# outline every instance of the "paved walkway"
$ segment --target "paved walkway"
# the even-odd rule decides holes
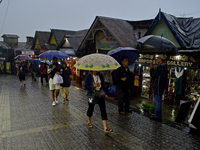
[[[46,86],[41,86],[40,82],[32,82],[29,76],[27,78],[27,87],[20,87],[18,77],[6,75],[8,76],[0,76],[0,148],[3,150],[9,150],[13,149],[18,150],[23,150],[36,149],[40,150],[44,149],[59,150],[64,149],[85,150],[89,149],[102,150],[121,150],[125,149],[142,150],[159,150],[164,149],[191,150],[200,150],[200,137],[176,129],[161,123],[150,120],[146,117],[134,112],[125,116],[122,116],[117,113],[117,108],[116,104],[109,101],[106,102],[108,117],[108,126],[114,130],[114,132],[104,135],[102,123],[100,116],[99,108],[95,105],[95,110],[93,118],[93,124],[94,128],[88,130],[86,112],[87,108],[87,101],[84,90],[72,86],[70,89],[69,104],[62,105],[62,98],[59,96],[60,103],[55,107],[51,106],[52,102],[50,96],[50,92]]]

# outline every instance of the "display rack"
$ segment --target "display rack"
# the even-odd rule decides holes
[[[142,77],[143,81],[142,79],[142,88],[141,97],[148,98],[149,98],[150,90],[150,68],[147,66],[143,66],[143,70]]]

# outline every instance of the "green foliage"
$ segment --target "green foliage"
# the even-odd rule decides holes
[[[146,103],[142,103],[142,105],[141,109],[142,109],[147,112],[152,112],[153,114],[154,110],[154,106],[150,104]]]

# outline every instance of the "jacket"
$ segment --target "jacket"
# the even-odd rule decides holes
[[[70,68],[68,67],[65,68],[64,67],[62,73],[61,71],[61,75],[63,78],[63,83],[59,85],[61,86],[64,87],[70,87],[71,83],[71,81],[69,75],[73,74],[72,73]],[[67,69],[67,70],[64,69],[68,68]]]
[[[55,65],[55,64],[51,64],[50,66],[49,64],[48,71],[49,77],[53,79],[54,76],[56,72],[60,72],[60,69],[62,69],[62,66],[58,64],[57,65],[56,63],[56,67],[53,71],[50,70],[54,67],[52,66]]]
[[[48,74],[47,73],[47,67],[45,66],[46,67],[42,67],[42,64],[39,69],[40,75]]]
[[[153,82],[153,90],[155,95],[162,96],[166,87],[167,78],[168,74],[167,66],[165,62],[159,65],[158,66],[156,69],[152,68],[150,70],[150,74],[152,78]]]
[[[126,72],[126,69],[122,66],[118,68],[115,72],[114,76],[115,80],[114,78],[117,87],[122,89],[125,90],[129,90],[131,83],[130,75],[130,71],[128,67]],[[124,78],[125,77],[127,78],[126,81],[122,81],[121,78]]]
[[[87,91],[87,96],[93,92],[94,85],[93,87],[94,83],[94,81],[92,73],[90,73],[86,76],[85,80],[84,87]],[[105,92],[106,88],[105,90],[105,85],[104,78],[102,73],[98,72],[97,75],[99,75],[101,82],[101,90],[102,88]]]

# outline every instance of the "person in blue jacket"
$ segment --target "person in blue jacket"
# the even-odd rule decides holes
[[[150,119],[161,121],[162,113],[162,96],[166,87],[167,78],[168,74],[167,66],[165,62],[164,62],[166,58],[165,57],[164,55],[159,55],[157,61],[159,65],[158,65],[156,69],[155,70],[153,64],[150,64],[150,74],[152,78],[153,82],[153,93],[154,111],[154,116],[151,116]]]
[[[66,62],[62,62],[61,76],[63,77],[63,83],[60,85],[61,95],[63,98],[63,103],[64,105],[66,100],[68,103],[69,99],[68,101],[69,92],[69,88],[71,84],[71,81],[69,76],[72,74],[71,69],[68,67],[67,66]]]
[[[104,78],[102,73],[96,71],[92,71],[92,73],[90,73],[86,76],[85,81],[84,87],[87,91],[87,96],[93,92],[93,90],[98,91],[100,91],[102,88],[105,92],[105,85]],[[103,122],[104,132],[107,133],[112,132],[113,130],[108,128],[107,125],[107,116],[105,102],[105,98],[98,98],[98,104],[100,108],[101,114],[101,115]],[[89,128],[93,128],[93,127],[91,123],[91,118],[93,114],[95,104],[91,103],[88,102],[88,106],[89,106],[87,111],[88,121],[88,126]]]

